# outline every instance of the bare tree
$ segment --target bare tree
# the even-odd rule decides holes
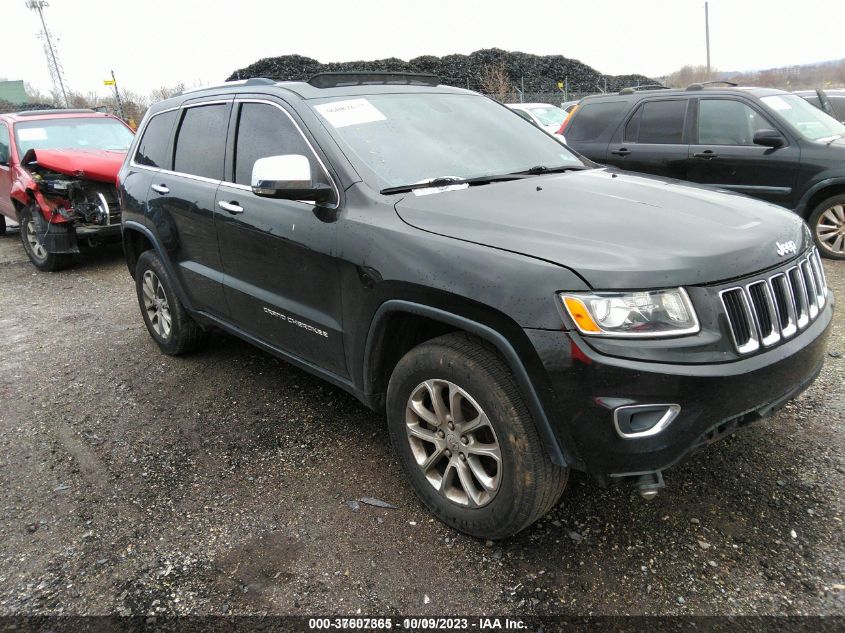
[[[481,91],[485,94],[501,102],[508,101],[515,91],[504,65],[502,64],[495,66],[487,66],[483,68],[481,79]]]

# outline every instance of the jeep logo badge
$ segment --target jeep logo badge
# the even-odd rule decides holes
[[[776,241],[776,246],[777,254],[782,257],[788,254],[792,254],[797,252],[797,247],[794,241],[790,240],[782,243]]]

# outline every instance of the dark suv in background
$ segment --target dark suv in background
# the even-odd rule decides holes
[[[834,303],[805,222],[779,207],[669,180],[592,167],[557,140],[497,102],[470,91],[440,85],[436,77],[392,74],[322,74],[305,83],[253,79],[180,95],[150,108],[119,175],[124,248],[143,318],[151,336],[165,354],[181,354],[198,347],[207,328],[219,327],[344,389],[375,410],[386,411],[388,433],[400,462],[421,501],[444,523],[477,537],[502,538],[525,528],[551,508],[566,486],[569,469],[585,470],[601,482],[630,481],[647,497],[663,486],[663,472],[691,451],[775,410],[807,387],[821,370]],[[319,435],[321,425],[311,422],[301,432]]]
[[[798,96],[778,90],[760,88],[718,87],[695,84],[684,90],[656,89],[643,90],[625,89],[618,94],[587,97],[564,124],[563,134],[568,145],[594,161],[627,170],[658,175],[705,184],[748,195],[788,208],[807,220],[822,256],[845,260],[845,126]]]

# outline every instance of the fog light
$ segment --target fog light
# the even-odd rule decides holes
[[[650,437],[658,434],[667,428],[676,417],[682,408],[676,404],[649,404],[647,405],[629,405],[616,408],[613,413],[614,425],[617,433],[621,438],[632,439]]]

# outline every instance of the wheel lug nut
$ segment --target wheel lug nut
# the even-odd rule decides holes
[[[461,436],[460,440],[462,444],[466,445],[468,444],[468,440],[467,436]]]
[[[450,450],[447,449],[444,454],[447,458],[451,458],[452,454]]]
[[[440,438],[444,438],[445,437],[445,433],[441,430],[438,430],[437,432],[437,436]]]
[[[460,460],[462,461],[466,461],[466,455],[462,453],[459,456]]]
[[[450,430],[454,430],[454,424],[450,421],[448,424],[449,431]]]

